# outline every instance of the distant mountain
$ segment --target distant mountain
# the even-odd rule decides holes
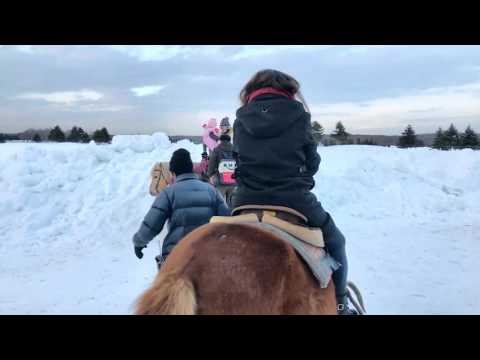
[[[52,129],[29,129],[25,131],[17,134],[16,134],[20,140],[32,140],[34,136],[38,133],[42,141],[46,141],[51,130]]]
[[[202,144],[203,140],[202,141],[202,136],[196,136],[182,135],[178,135],[176,136],[169,136],[170,141],[172,142],[176,142],[181,140],[186,139],[194,143],[195,144]]]

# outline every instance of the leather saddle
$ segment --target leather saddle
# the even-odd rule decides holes
[[[293,209],[287,207],[264,205],[246,205],[235,208],[232,212],[232,216],[226,217],[215,216],[211,218],[210,223],[261,223],[270,225],[283,231],[290,235],[315,247],[323,248],[325,246],[324,241],[323,234],[320,228],[312,228],[308,227],[308,220],[304,215]]]

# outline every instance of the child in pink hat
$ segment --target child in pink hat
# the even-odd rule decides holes
[[[204,150],[205,152],[207,147],[209,151],[209,154],[213,151],[218,144],[218,142],[220,134],[220,130],[221,129],[217,128],[217,123],[216,119],[212,118],[206,123],[201,126],[204,128],[203,140]]]

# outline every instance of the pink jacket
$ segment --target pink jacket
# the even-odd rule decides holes
[[[207,146],[210,151],[213,151],[218,144],[218,140],[213,139],[211,136],[218,137],[220,136],[220,130],[221,129],[217,128],[217,123],[216,119],[210,119],[207,124],[201,125],[204,129],[203,139],[203,143]]]

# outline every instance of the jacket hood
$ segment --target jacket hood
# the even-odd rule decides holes
[[[278,136],[285,131],[296,121],[307,114],[304,109],[303,105],[298,101],[287,99],[284,97],[276,95],[263,95],[250,103],[237,110],[237,119],[244,127],[248,133],[257,138],[269,138]]]

